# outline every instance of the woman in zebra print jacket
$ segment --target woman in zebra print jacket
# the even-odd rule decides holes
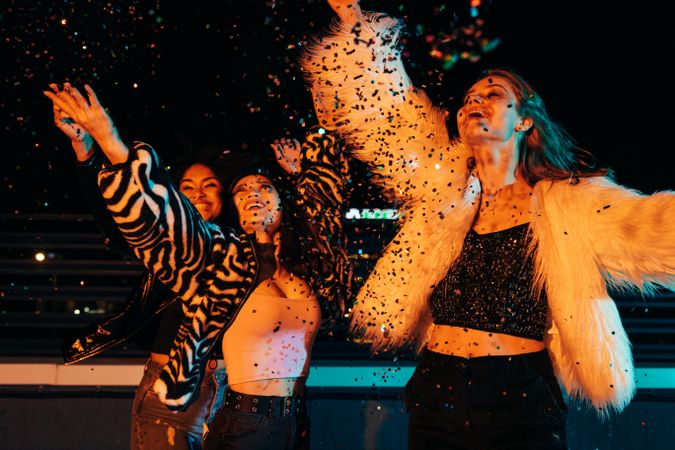
[[[298,240],[302,247],[303,264],[294,264],[285,257],[281,223],[291,217],[290,211],[281,209],[281,197],[270,179],[259,173],[244,173],[230,184],[231,210],[237,217],[239,230],[204,222],[194,207],[175,187],[154,150],[147,144],[136,142],[130,150],[120,138],[111,120],[88,85],[86,98],[75,88],[66,84],[67,90],[44,93],[87,131],[99,145],[111,163],[99,173],[99,185],[110,212],[135,254],[154,275],[182,299],[185,316],[173,344],[169,359],[154,387],[162,402],[172,409],[181,411],[194,401],[204,370],[204,364],[218,338],[223,336],[223,349],[229,384],[223,409],[218,412],[205,441],[205,448],[218,448],[226,444],[230,448],[298,448],[302,440],[298,421],[303,415],[302,393],[309,366],[311,348],[320,320],[319,299],[338,305],[349,293],[350,270],[340,219],[340,207],[344,197],[346,168],[339,143],[324,128],[308,134],[300,152],[299,145],[280,145],[277,155],[285,169],[299,172],[295,185],[298,196],[294,201],[306,218],[306,233]],[[261,283],[258,247],[267,245],[275,249],[277,270],[273,278]]]
[[[205,420],[221,404],[222,396],[216,396],[216,386],[226,377],[222,356],[216,351],[210,358],[200,389],[199,399],[180,412],[170,411],[160,402],[152,388],[163,367],[167,363],[172,343],[183,316],[182,304],[173,292],[156,282],[152,274],[145,270],[136,286],[129,293],[121,311],[117,314],[75,331],[63,340],[63,355],[65,364],[74,364],[93,357],[130,340],[149,352],[149,357],[145,364],[142,378],[135,391],[131,412],[130,450],[163,450],[170,446],[176,450],[200,450]],[[76,175],[96,223],[106,238],[108,248],[125,257],[133,257],[133,253],[109,213],[97,188],[97,175],[101,168],[102,156],[96,149],[91,136],[61,110],[54,107],[54,123],[70,140],[77,160]],[[195,206],[205,221],[219,221],[223,204],[222,153],[215,147],[185,153],[187,158],[179,164],[175,173],[181,191]]]

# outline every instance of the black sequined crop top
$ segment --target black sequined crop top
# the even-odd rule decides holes
[[[470,229],[465,239],[461,254],[442,281],[438,284],[431,296],[431,310],[434,324],[456,326],[500,333],[542,341],[547,329],[547,303],[544,291],[538,298],[532,292],[534,269],[534,257],[527,251],[530,241],[527,223],[500,231],[486,234],[479,234]]]

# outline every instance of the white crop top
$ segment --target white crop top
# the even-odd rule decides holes
[[[259,293],[253,291],[223,338],[222,350],[229,384],[233,385],[246,382],[272,379],[306,377],[309,371],[311,349],[320,324],[321,314],[319,303],[316,297],[304,299],[294,299]]]

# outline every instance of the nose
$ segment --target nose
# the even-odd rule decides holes
[[[202,188],[200,187],[196,187],[193,192],[192,194],[192,198],[195,199],[200,199],[205,197],[205,195]]]
[[[482,98],[479,94],[475,93],[476,94],[471,94],[467,96],[466,104],[479,104],[483,102]]]

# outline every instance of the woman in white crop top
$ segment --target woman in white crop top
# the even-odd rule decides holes
[[[306,449],[308,440],[303,398],[312,345],[321,321],[320,303],[328,320],[343,312],[344,300],[349,297],[351,273],[341,221],[347,169],[340,142],[325,128],[313,127],[305,136],[302,146],[295,140],[277,141],[273,146],[278,164],[287,172],[298,176],[292,181],[294,195],[284,195],[287,176],[273,176],[277,164],[247,160],[247,167],[238,167],[236,156],[227,162],[231,175],[223,200],[224,227],[210,224],[197,214],[201,205],[192,203],[174,185],[155,150],[147,144],[137,141],[129,150],[91,88],[86,85],[87,99],[75,88],[45,94],[96,140],[108,161],[98,175],[102,195],[122,234],[146,267],[181,298],[185,317],[174,339],[168,361],[152,388],[162,403],[174,410],[184,410],[197,399],[199,382],[203,378],[206,359],[220,335],[229,381],[222,408],[216,412],[203,439],[205,449]],[[228,174],[216,174],[226,181]]]
[[[272,278],[263,281],[257,285],[223,336],[222,347],[228,379],[223,406],[214,416],[204,441],[204,449],[257,449],[308,448],[309,427],[303,400],[306,379],[308,375],[312,346],[322,319],[319,301],[308,279],[309,256],[299,254],[298,241],[304,238],[297,214],[286,200],[283,177],[274,176],[272,167],[254,162],[244,168],[239,168],[226,193],[226,215],[247,234],[255,234],[260,253],[274,254],[278,267]],[[297,175],[300,171],[301,145],[297,140],[284,139],[272,145],[279,163],[286,172]]]

